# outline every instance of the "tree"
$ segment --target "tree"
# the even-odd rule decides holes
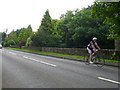
[[[84,9],[75,11],[75,14],[72,21],[74,22],[70,25],[75,28],[73,28],[74,30],[74,32],[72,36],[71,35],[74,45],[74,47],[86,47],[90,40],[92,40],[93,37],[97,37],[98,39],[98,41],[100,41],[103,48],[111,48],[112,46],[105,45],[104,43],[106,43],[107,36],[106,35],[108,32],[108,25],[103,23],[104,19],[105,18],[97,18],[91,17],[91,9],[89,8],[86,9],[85,7]],[[110,39],[109,41],[108,39],[107,43],[111,43]],[[113,45],[112,43],[111,45]],[[72,25],[73,23],[73,26]],[[107,46],[109,47],[106,47]]]
[[[58,29],[58,25],[60,20],[54,19],[52,19],[52,28],[53,26],[52,34],[50,34],[50,35],[53,40],[54,44],[56,43],[55,47],[56,46],[59,47],[60,46],[62,37],[61,36],[59,32],[60,29]],[[54,45],[53,44],[53,46],[54,46]]]
[[[21,48],[23,48],[21,47],[26,45],[26,40],[21,40],[19,43],[19,47]]]
[[[59,40],[59,42],[58,43],[60,47],[66,47],[65,39],[66,31],[67,28],[64,22],[64,18],[63,18],[59,20],[58,20],[56,24],[55,30],[53,30],[57,32],[55,32]]]
[[[17,39],[21,31],[21,29],[18,29],[14,32],[16,32]]]
[[[92,38],[96,36],[100,42],[102,48],[113,48],[113,40],[107,40],[107,36],[109,33],[108,29],[109,29],[110,25],[111,26],[113,25],[110,23],[104,23],[102,22],[107,22],[106,19],[106,17],[102,17],[104,16],[98,18],[93,15],[94,17],[91,16],[91,7],[89,6],[88,8],[84,8],[81,10],[77,9],[74,11],[67,11],[66,14],[62,14],[59,20],[55,19],[52,19],[49,13],[49,9],[48,11],[47,9],[44,15],[38,30],[35,34],[34,32],[33,34],[32,29],[30,24],[27,28],[16,29],[18,30],[13,32],[16,32],[16,35],[18,42],[21,41],[26,41],[27,39],[26,45],[29,46],[30,44],[34,46],[49,47],[79,47],[81,48],[86,47],[90,40],[92,40]],[[8,41],[10,38],[11,37],[8,37]],[[21,44],[20,45],[21,47]]]
[[[48,9],[45,13],[45,15],[44,15],[42,20],[41,23],[41,24],[36,34],[33,35],[31,39],[32,39],[33,43],[32,41],[32,45],[37,46],[45,46],[43,47],[48,46],[52,47],[50,46],[56,46],[57,45],[56,42],[58,40],[56,36],[57,36],[57,34],[55,30],[56,26],[56,22],[58,22],[56,20],[52,20],[50,14],[49,15],[49,11]]]
[[[23,37],[24,39],[23,35],[24,37],[25,28],[22,28],[20,29],[21,31],[18,37],[18,41],[24,40]]]
[[[28,37],[27,41],[26,42],[26,46],[31,46],[32,42],[31,37]]]
[[[17,42],[17,38],[16,33],[13,29],[13,31],[9,33],[7,37],[5,39],[11,43],[12,41],[14,44],[14,46]]]
[[[45,32],[52,33],[52,26],[51,17],[49,13],[49,10],[46,10],[45,15],[44,15],[42,20],[41,23],[40,28],[39,26],[38,33],[40,30],[44,30]]]
[[[33,34],[32,41],[33,41],[32,44],[34,46],[41,46],[39,47],[47,46],[48,43],[47,42],[49,39],[48,34],[44,31],[41,31],[37,32],[34,36]]]
[[[71,36],[74,32],[74,28],[73,17],[74,16],[72,11],[67,11],[65,15],[63,14],[61,15],[60,20],[59,19],[56,23],[55,32],[56,30],[56,32],[57,37],[58,35],[59,41],[58,43],[60,44],[60,47],[72,47],[72,43],[73,45],[72,41]]]
[[[116,50],[120,50],[120,44],[119,46],[120,42],[120,26],[119,28],[120,24],[120,12],[119,14],[120,10],[120,2],[95,2],[93,6],[92,5],[92,10],[93,16],[95,16],[99,18],[100,17],[105,18],[104,23],[106,23],[110,25],[108,38],[115,39],[116,39],[115,44],[116,47],[115,48]]]
[[[32,33],[32,28],[30,24],[26,29],[25,27],[25,31],[24,31],[22,40],[27,40],[28,38],[29,37],[30,37]]]
[[[32,32],[32,28],[30,24],[27,28],[21,28],[19,33],[18,31],[19,34],[18,39],[18,41],[24,40],[28,40],[26,39],[31,36]]]
[[[2,41],[4,41],[7,35],[5,32],[2,32]]]
[[[15,41],[14,40],[10,40],[8,41],[7,42],[8,47],[9,46],[16,45]]]

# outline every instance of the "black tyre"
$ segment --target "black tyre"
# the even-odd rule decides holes
[[[98,67],[102,67],[105,63],[105,60],[101,59],[98,57],[97,56],[94,60],[94,62]]]

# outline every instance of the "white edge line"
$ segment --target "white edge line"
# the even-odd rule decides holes
[[[10,52],[9,51],[10,54],[17,55],[17,54]]]
[[[31,58],[24,56],[23,55],[24,58],[29,59],[36,62],[42,63],[48,65],[55,67],[56,67],[56,65],[49,63],[42,61]]]
[[[98,79],[111,82],[113,83],[120,84],[120,82],[119,82],[112,80],[101,77],[98,77]]]

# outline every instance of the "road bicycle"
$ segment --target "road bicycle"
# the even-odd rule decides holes
[[[100,58],[102,58],[102,55],[101,50],[99,50],[95,52],[95,54],[92,58],[93,64],[95,64],[99,67],[103,67],[105,64],[105,60]],[[87,54],[84,59],[85,61],[86,66],[87,65],[92,64],[90,63],[89,54]]]

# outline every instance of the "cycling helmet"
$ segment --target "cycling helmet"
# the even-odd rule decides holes
[[[95,38],[94,36],[93,40],[97,40],[96,36]]]

